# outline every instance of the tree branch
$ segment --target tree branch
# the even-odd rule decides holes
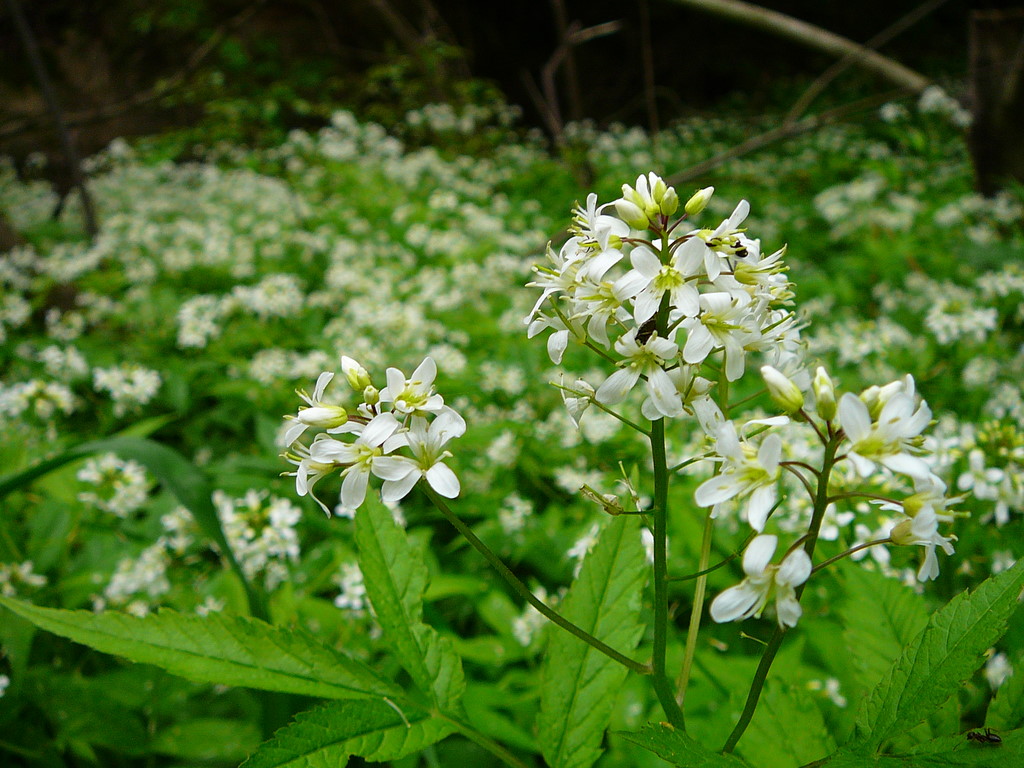
[[[900,87],[916,93],[931,85],[931,80],[894,60],[857,43],[802,20],[740,0],[670,0],[675,3],[754,27],[837,57],[854,57],[858,65],[883,77]]]

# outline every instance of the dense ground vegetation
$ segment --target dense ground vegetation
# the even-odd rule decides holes
[[[556,603],[607,518],[578,489],[614,492],[618,478],[646,471],[641,444],[612,417],[590,411],[577,431],[563,406],[543,344],[527,344],[523,321],[536,297],[523,287],[549,239],[560,243],[571,204],[595,190],[604,201],[651,168],[669,177],[763,126],[754,120],[692,119],[652,136],[637,128],[572,124],[562,159],[555,159],[540,135],[517,128],[515,110],[494,104],[457,110],[439,104],[412,111],[388,129],[339,110],[323,130],[294,132],[268,149],[225,144],[194,149],[194,161],[177,162],[179,139],[118,140],[88,162],[103,229],[93,243],[85,240],[74,198],[53,222],[54,194],[45,182],[19,182],[10,166],[0,167],[0,206],[25,241],[0,258],[0,458],[10,474],[86,441],[116,435],[149,436],[185,455],[211,479],[220,526],[244,574],[266,592],[275,622],[304,627],[372,664],[376,657],[374,617],[366,601],[346,509],[328,519],[310,498],[298,499],[280,452],[281,417],[343,353],[379,373],[387,364],[411,371],[426,354],[438,362],[441,389],[469,424],[455,459],[466,500],[455,511],[532,586]],[[770,251],[785,245],[810,350],[851,390],[911,373],[936,415],[934,469],[963,499],[954,557],[943,557],[938,581],[918,584],[916,548],[876,548],[828,575],[828,588],[808,593],[798,637],[783,651],[764,706],[810,719],[814,726],[787,734],[753,727],[739,751],[757,765],[789,768],[850,733],[857,704],[929,611],[963,589],[1012,565],[1020,550],[1024,489],[1024,199],[1016,188],[987,199],[976,196],[960,129],[935,94],[918,104],[892,104],[858,124],[831,127],[734,162],[705,181],[717,189],[698,225],[714,227],[744,197],[753,205],[748,225]],[[60,468],[5,498],[0,548],[0,591],[45,605],[144,615],[164,606],[187,612],[248,612],[244,589],[187,510],[134,457],[103,452]],[[191,684],[148,666],[121,663],[5,617],[1,625],[0,754],[29,765],[138,765],[235,764],[257,745],[270,719],[252,692]],[[543,618],[515,598],[415,493],[392,510],[429,562],[426,620],[455,642],[470,677],[466,697],[480,730],[527,754],[535,750],[539,655],[546,641]],[[982,674],[908,740],[909,744],[971,726],[1018,727],[1022,719],[1024,624],[1018,619]],[[698,650],[691,696],[698,721],[717,744],[729,729],[729,699],[744,696],[760,647],[731,624],[710,627]],[[890,511],[866,502],[833,509],[822,535],[825,556],[875,537],[891,523]],[[711,468],[698,464],[680,473],[670,559],[686,572],[697,559],[701,524],[688,500]],[[642,680],[632,679],[617,699],[612,727],[637,728],[661,712]],[[395,765],[488,765],[489,757],[454,737]],[[601,766],[655,766],[660,760],[611,736]],[[726,518],[715,561],[740,549],[746,532]],[[583,379],[600,380],[591,361],[570,349],[565,364]],[[697,430],[669,445],[679,459],[701,452]],[[795,495],[773,522],[783,531],[804,513]],[[682,626],[693,594],[683,581],[672,596]],[[736,583],[735,564],[710,576],[712,593]],[[1011,667],[1019,671],[987,714],[988,701]],[[594,186],[581,189],[569,163],[591,170]],[[321,485],[321,499],[336,504],[338,483]],[[879,635],[878,609],[893,625]]]

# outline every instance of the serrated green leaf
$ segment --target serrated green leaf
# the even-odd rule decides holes
[[[628,673],[626,668],[570,634],[552,626],[542,672],[541,705],[537,720],[539,744],[551,768],[584,768],[593,764],[601,754],[602,737],[614,707],[615,695]],[[641,598],[646,568],[638,521],[634,518],[617,518],[605,527],[562,604],[561,613],[570,621],[617,650],[627,652],[635,648],[643,632]]]
[[[982,662],[984,652],[998,641],[1005,631],[1010,617],[1017,606],[1024,578],[1024,560],[1009,569],[985,581],[971,593],[961,593],[931,617],[927,627],[905,650],[871,695],[858,714],[856,739],[851,745],[863,750],[875,751],[888,739],[915,726],[952,695]]]
[[[748,762],[761,768],[796,768],[825,756],[836,750],[836,745],[825,724],[820,710],[805,689],[786,685],[778,681],[770,681],[761,698],[745,737],[740,743],[740,753]]]
[[[911,765],[927,768],[941,768],[945,766],[959,766],[979,768],[1011,768],[1024,765],[1024,729],[1023,730],[1001,731],[995,734],[1001,739],[1000,743],[978,743],[968,739],[966,733],[957,735],[944,737],[916,745],[907,758],[913,761]]]
[[[357,755],[371,761],[396,760],[440,740],[455,730],[449,723],[422,710],[407,708],[403,710],[379,700],[334,702],[296,716],[294,721],[277,732],[272,739],[265,743],[243,764],[244,768],[341,768],[347,764],[349,755]]]
[[[40,607],[0,596],[0,604],[43,629],[99,650],[138,662],[152,664],[191,680],[336,699],[395,697],[402,694],[399,689],[359,662],[324,646],[303,630],[278,628],[253,619],[215,614],[205,617],[186,615],[167,610],[141,618],[113,612],[98,614]]]
[[[857,681],[869,692],[877,685],[903,650],[926,626],[929,614],[922,597],[900,582],[876,572],[869,572],[858,566],[852,566],[844,570],[843,578],[845,599],[838,605],[839,618],[844,628],[843,636],[849,659],[853,661]]]
[[[253,723],[232,719],[202,718],[178,723],[163,729],[155,735],[150,745],[150,752],[188,760],[203,761],[230,761],[236,763],[243,760],[257,748],[261,740],[258,727]]]
[[[681,768],[743,768],[748,764],[734,755],[717,753],[694,739],[687,734],[677,730],[667,724],[648,724],[639,732],[616,732],[617,735],[650,751],[672,764]]]
[[[384,639],[420,691],[429,696],[432,703],[444,710],[455,709],[464,689],[465,681],[460,659],[450,639],[441,637],[434,629],[422,622],[422,597],[426,588],[428,573],[419,550],[411,546],[405,533],[395,522],[390,512],[378,501],[369,498],[355,517],[355,539],[360,551],[359,562],[367,592],[382,630]]]
[[[990,703],[986,715],[985,726],[996,729],[1012,729],[1024,726],[1024,654],[1018,654],[1015,658],[1013,664],[1014,673],[1004,681],[997,691],[995,697]]]

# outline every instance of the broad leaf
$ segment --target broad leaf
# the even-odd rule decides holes
[[[668,724],[649,724],[639,732],[616,732],[617,735],[654,753],[671,764],[683,768],[744,768],[747,764],[736,756],[718,753]]]
[[[820,710],[805,688],[786,685],[778,681],[770,681],[764,691],[747,732],[739,744],[739,751],[748,762],[761,768],[796,768],[834,752],[836,745],[825,724]]]
[[[869,755],[844,747],[821,764],[819,768],[942,768],[946,767],[977,768],[1014,768],[1024,764],[1024,730],[1000,732],[1001,744],[976,743],[968,739],[965,734],[944,737],[919,744],[910,753],[886,755]]]
[[[537,721],[539,742],[548,764],[554,768],[584,768],[593,764],[600,755],[602,737],[613,709],[616,695],[628,672],[626,668],[574,636],[556,627],[549,628],[549,644],[542,671],[541,706]],[[641,598],[646,570],[638,520],[621,516],[607,525],[562,604],[561,612],[567,619],[615,649],[627,653],[635,648],[643,632]]]
[[[912,765],[920,765],[929,768],[940,768],[944,766],[971,766],[979,768],[1009,768],[1024,765],[1024,729],[1023,730],[1001,731],[995,734],[1001,741],[997,743],[979,742],[968,739],[966,734],[944,737],[917,745],[910,756],[913,761]]]
[[[426,588],[428,572],[419,551],[411,545],[405,533],[395,522],[390,512],[381,503],[369,498],[355,517],[355,538],[360,551],[359,562],[367,592],[387,643],[418,688],[440,709],[455,709],[465,685],[461,661],[450,639],[440,637],[436,631],[422,622],[422,597]]]
[[[844,628],[843,635],[848,659],[852,660],[858,682],[870,691],[878,684],[900,654],[925,627],[928,620],[928,611],[922,597],[899,581],[875,572],[869,572],[858,566],[845,569],[843,576],[845,598],[839,605],[839,618]]]
[[[43,629],[99,650],[138,662],[152,664],[191,680],[336,699],[394,697],[402,692],[359,662],[324,646],[303,630],[274,627],[253,619],[215,614],[205,617],[186,615],[167,610],[141,618],[113,612],[98,614],[47,608],[0,597],[0,604]]]
[[[294,721],[277,732],[272,739],[265,743],[243,764],[243,768],[340,768],[346,765],[350,755],[357,755],[371,761],[396,760],[440,740],[455,729],[448,723],[422,710],[409,708],[402,710],[384,700],[333,702],[296,716]]]
[[[1006,630],[1010,616],[1017,607],[1024,578],[1024,559],[1006,571],[985,581],[971,593],[961,593],[931,617],[927,627],[907,648],[876,688],[858,714],[856,739],[851,745],[865,751],[876,751],[889,738],[918,724],[955,692],[973,673],[982,662],[984,652],[998,640]]]

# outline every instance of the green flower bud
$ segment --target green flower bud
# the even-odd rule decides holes
[[[709,202],[714,192],[714,187],[710,186],[699,190],[688,200],[684,207],[685,213],[692,216],[698,214],[703,211]]]
[[[802,392],[789,378],[773,367],[765,365],[760,369],[772,400],[787,414],[791,414],[800,410],[804,404],[804,397]]]
[[[893,543],[900,546],[909,546],[917,544],[918,540],[912,529],[913,523],[912,519],[905,519],[895,525],[890,533],[890,537]]]
[[[679,206],[679,200],[678,195],[673,187],[668,187],[666,191],[661,197],[659,201],[659,210],[662,215],[666,216],[670,216],[675,213]]]
[[[376,405],[379,401],[379,390],[371,385],[367,385],[362,394],[364,402],[368,405]]]
[[[356,361],[346,356],[342,356],[341,361],[342,371],[346,378],[350,386],[354,391],[358,392],[371,385],[371,380],[369,375],[365,368]]]
[[[819,416],[827,422],[831,422],[836,417],[837,409],[834,384],[823,367],[818,367],[812,382],[812,387],[816,402],[816,410]]]
[[[640,230],[648,228],[649,220],[646,213],[635,203],[629,200],[622,198],[614,202],[617,214],[624,221],[632,228]]]

